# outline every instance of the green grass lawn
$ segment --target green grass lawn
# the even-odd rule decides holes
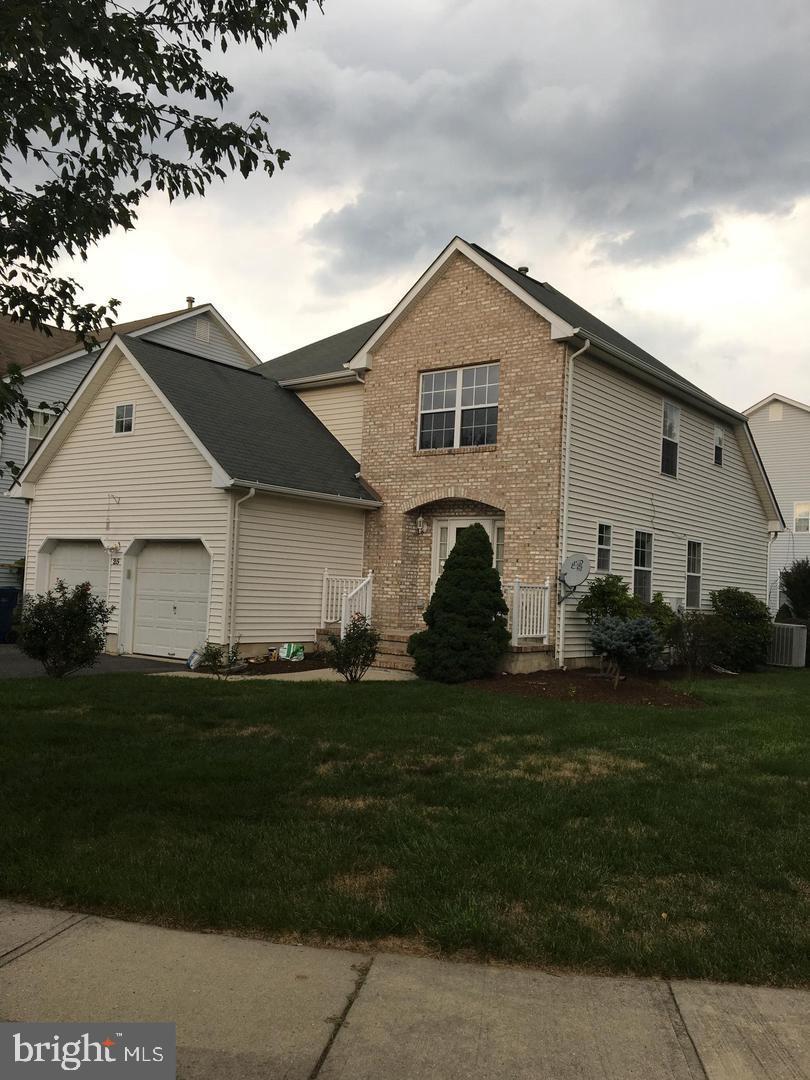
[[[677,709],[543,702],[421,683],[320,684],[236,683],[107,675],[56,682],[45,679],[0,682],[0,893],[11,898],[176,925],[336,943],[359,941],[576,969],[782,984],[810,984],[810,673],[797,671],[694,683],[705,708]]]

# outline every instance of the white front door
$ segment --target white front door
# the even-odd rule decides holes
[[[210,561],[208,552],[200,542],[148,542],[138,556],[136,575],[133,652],[157,656],[185,658],[206,640],[209,593]]]
[[[431,582],[431,594],[461,531],[474,524],[480,524],[486,531],[493,548],[493,564],[500,572],[503,548],[504,518],[452,518],[450,519],[438,519],[434,522],[433,539],[433,552]]]

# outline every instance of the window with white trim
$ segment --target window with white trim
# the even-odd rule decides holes
[[[609,572],[611,568],[612,526],[604,523],[599,523],[597,527],[597,553],[596,568],[598,572]]]
[[[794,531],[806,533],[810,532],[810,502],[797,502],[794,506]]]
[[[715,426],[714,431],[714,464],[717,466],[723,466],[724,442],[725,430],[720,426]]]
[[[653,533],[645,531],[635,531],[633,590],[634,595],[643,601],[649,603],[652,599]]]
[[[55,413],[43,410],[34,410],[28,424],[27,452],[27,456],[30,457],[38,447],[57,418]]]
[[[670,402],[663,402],[662,430],[661,461],[661,474],[677,477],[678,469],[678,452],[679,446],[680,408]]]
[[[686,608],[691,609],[699,609],[701,605],[702,559],[702,542],[689,540],[687,544],[686,577]]]
[[[497,440],[499,388],[499,362],[490,364],[422,373],[420,386],[419,449],[436,449],[469,446],[494,445]]]
[[[496,526],[495,531],[494,554],[494,563],[499,575],[503,576],[503,561],[505,534],[505,526]]]
[[[114,431],[117,434],[129,433],[133,430],[134,418],[134,404],[122,404],[116,406],[115,414]]]

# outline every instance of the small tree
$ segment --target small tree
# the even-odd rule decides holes
[[[690,675],[703,670],[717,662],[722,651],[723,625],[713,612],[689,610],[675,616],[670,639],[672,644],[674,661],[677,666],[686,668]]]
[[[587,622],[591,625],[604,618],[610,616],[626,619],[641,617],[644,613],[645,604],[630,593],[628,583],[618,575],[609,574],[596,577],[591,581],[588,592],[578,601],[577,609],[584,614]]]
[[[806,558],[795,561],[781,572],[781,586],[786,595],[793,614],[798,619],[810,619],[810,559]]]
[[[104,649],[106,638],[106,628],[114,609],[100,597],[92,594],[90,582],[85,582],[70,589],[61,578],[45,595],[26,596],[23,602],[18,628],[18,645],[25,654],[41,662],[47,674],[52,677],[61,678],[83,668],[93,666]]]
[[[649,618],[625,619],[609,614],[592,625],[591,640],[595,652],[605,659],[615,689],[624,670],[643,670],[651,667],[660,656],[662,645],[653,620]]]
[[[363,614],[357,613],[351,617],[342,638],[335,634],[329,634],[328,639],[331,647],[326,654],[326,663],[351,683],[360,682],[375,660],[380,639],[380,635],[370,624]]]
[[[726,588],[710,593],[712,608],[718,620],[717,663],[736,671],[750,671],[766,663],[773,630],[773,625],[768,607],[751,593],[737,588]]]
[[[430,602],[423,616],[427,629],[411,635],[407,651],[414,657],[416,674],[422,678],[451,683],[493,675],[497,670],[499,662],[509,645],[507,622],[508,609],[502,593],[500,575],[493,565],[493,551],[485,529],[477,523],[460,532],[439,579]]]
[[[218,678],[228,678],[241,659],[238,640],[234,645],[226,646],[207,641],[201,651],[199,666],[209,669]]]

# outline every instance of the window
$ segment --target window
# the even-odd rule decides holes
[[[29,423],[28,432],[27,457],[30,457],[44,439],[46,434],[57,418],[55,413],[38,410],[33,412],[32,418]]]
[[[198,317],[195,321],[195,336],[197,341],[207,343],[210,341],[210,322],[208,318],[202,317]]]
[[[724,429],[719,426],[715,426],[714,433],[714,464],[718,466],[723,466],[724,437]]]
[[[495,529],[494,555],[495,567],[500,575],[503,576],[503,560],[505,533],[505,526],[497,526]]]
[[[467,446],[494,445],[497,440],[499,385],[499,363],[425,373],[421,375],[420,400],[419,449],[437,449]]]
[[[810,502],[799,502],[794,505],[794,531],[806,533],[810,532]]]
[[[597,571],[609,572],[611,568],[612,525],[599,523],[597,530],[597,554],[596,567]]]
[[[645,531],[635,531],[633,591],[635,596],[646,602],[651,602],[652,596],[652,572],[653,534]]]
[[[116,406],[115,415],[114,432],[118,434],[123,433],[129,433],[133,430],[134,412],[134,405],[130,404],[124,404]]]
[[[689,540],[687,544],[686,591],[686,607],[692,609],[700,608],[701,604],[702,545],[703,543]]]
[[[678,469],[678,451],[680,416],[680,408],[669,402],[665,402],[663,408],[662,442],[661,455],[661,472],[666,475],[676,477]]]

